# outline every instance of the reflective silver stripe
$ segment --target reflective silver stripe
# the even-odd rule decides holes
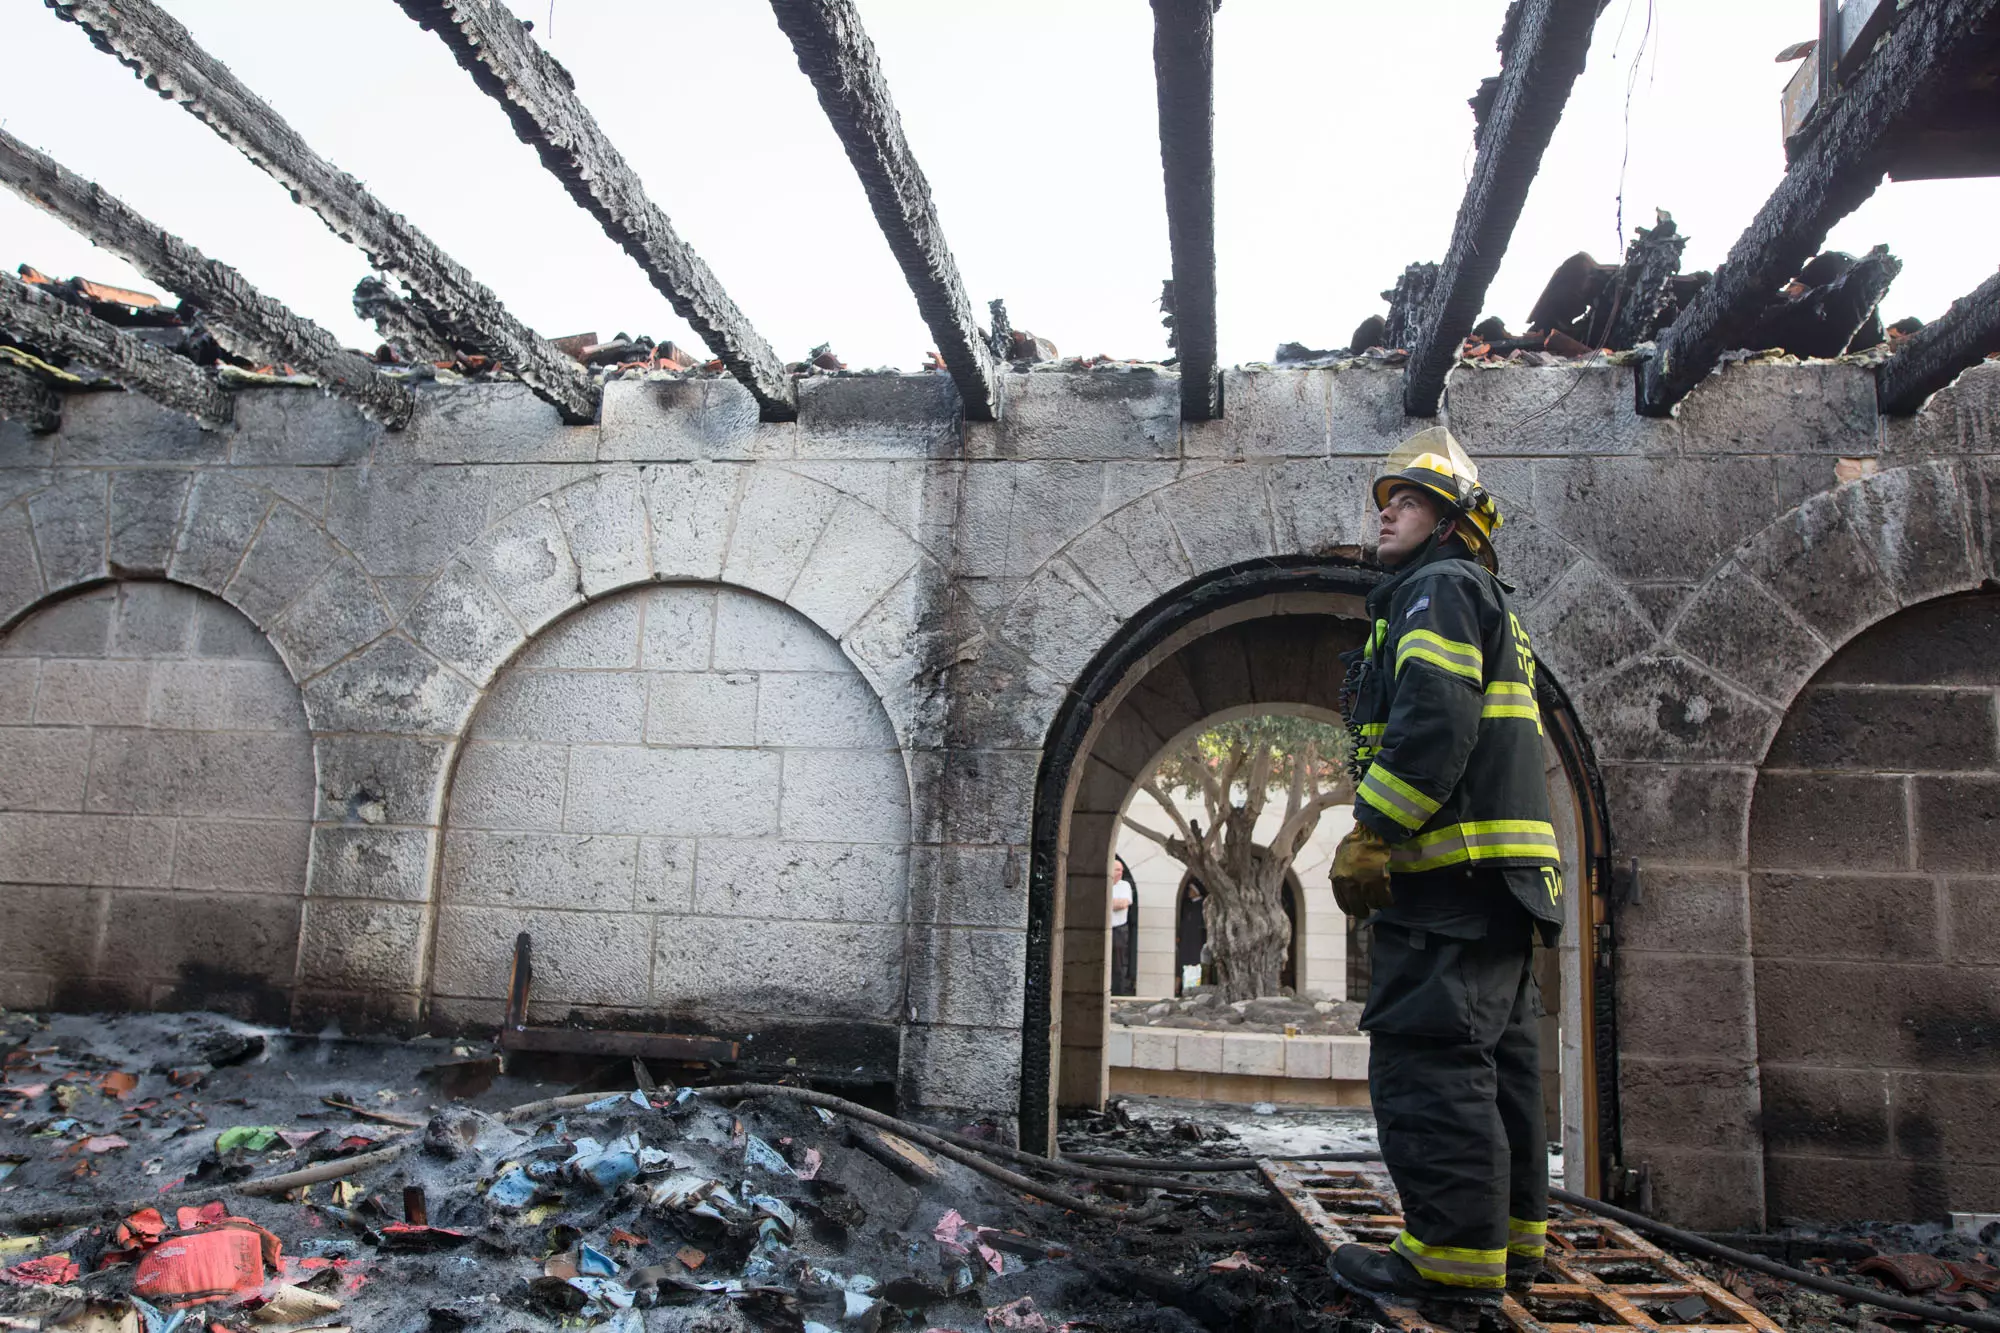
[[[1422,1251],[1432,1247],[1423,1247],[1405,1232],[1397,1236],[1391,1246],[1428,1276],[1437,1276],[1449,1281],[1453,1277],[1488,1280],[1497,1283],[1505,1281],[1505,1249],[1493,1251],[1503,1257],[1491,1262],[1480,1262],[1439,1257],[1434,1248],[1427,1254]]]

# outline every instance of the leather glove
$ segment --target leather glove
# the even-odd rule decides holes
[[[1347,915],[1363,918],[1392,904],[1387,867],[1390,849],[1381,837],[1364,825],[1357,824],[1338,844],[1331,866],[1331,885],[1337,903]]]

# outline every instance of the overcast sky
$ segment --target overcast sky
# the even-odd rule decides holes
[[[1267,359],[1280,341],[1339,347],[1408,262],[1442,258],[1472,158],[1468,95],[1493,71],[1504,0],[1228,0],[1215,20],[1220,347],[1225,362]],[[1072,353],[1165,356],[1156,299],[1169,268],[1150,51],[1152,12],[1141,0],[858,0],[975,306],[1004,296],[1013,321]],[[931,342],[850,168],[765,0],[515,0],[513,8],[574,75],[580,96],[753,323],[788,360],[828,340],[851,366],[918,366]],[[543,335],[638,333],[698,345],[633,263],[572,202],[439,42],[388,0],[166,0],[166,7],[325,155],[423,228]],[[1519,329],[1552,267],[1575,250],[1616,257],[1621,179],[1626,233],[1666,207],[1689,237],[1686,268],[1716,266],[1782,175],[1778,93],[1794,67],[1773,62],[1777,50],[1816,33],[1816,0],[1611,0],[1486,307]],[[156,96],[37,0],[0,0],[0,44],[8,53],[0,122],[359,347],[378,341],[348,302],[367,261],[194,118]],[[1906,263],[1883,313],[1933,318],[1995,270],[2000,180],[1888,184],[1832,234],[1833,246],[1858,252],[1885,241]],[[142,278],[11,194],[0,191],[0,261],[146,287]]]

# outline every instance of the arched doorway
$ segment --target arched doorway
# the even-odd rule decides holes
[[[1023,1142],[1040,1150],[1052,1144],[1055,1106],[1101,1100],[1104,1081],[1105,876],[1112,832],[1135,775],[1175,730],[1231,708],[1278,703],[1337,711],[1341,650],[1359,642],[1367,620],[1362,600],[1377,575],[1356,565],[1302,558],[1249,563],[1203,576],[1161,598],[1127,623],[1085,668],[1050,729],[1043,751],[1031,839],[1028,959],[1020,1121]],[[1543,703],[1572,917],[1564,945],[1544,966],[1556,976],[1558,1041],[1551,1043],[1551,1100],[1559,1103],[1568,1178],[1595,1189],[1601,1153],[1616,1149],[1607,970],[1596,966],[1596,950],[1608,940],[1606,840],[1602,798],[1590,757],[1559,688],[1542,672]],[[1178,708],[1184,720],[1165,730],[1157,719]],[[1250,652],[1259,643],[1278,651]]]

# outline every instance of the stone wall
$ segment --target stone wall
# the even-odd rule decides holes
[[[1225,419],[1182,424],[1172,375],[1125,369],[1008,375],[1002,421],[966,423],[942,375],[808,379],[796,423],[764,423],[731,381],[613,382],[599,424],[571,428],[517,385],[427,386],[409,429],[385,433],[335,401],[292,388],[243,391],[231,427],[207,433],[128,394],[72,394],[53,436],[0,422],[0,627],[24,633],[64,596],[115,580],[161,579],[230,604],[274,646],[302,704],[311,775],[272,817],[312,825],[307,864],[271,897],[304,896],[293,970],[278,985],[298,1022],[410,1023],[491,1013],[494,930],[467,952],[452,943],[481,883],[533,884],[544,863],[525,853],[475,875],[471,833],[596,836],[508,823],[474,829],[454,785],[476,774],[507,695],[545,667],[544,639],[613,623],[628,589],[674,584],[784,610],[844,660],[846,699],[865,681],[901,765],[909,824],[900,981],[862,988],[869,1015],[896,1014],[900,1095],[911,1107],[1009,1113],[1041,1095],[1023,978],[1040,974],[1088,991],[1102,963],[1062,957],[1031,892],[1030,846],[1050,732],[1097,688],[1092,665],[1156,635],[1167,609],[1241,570],[1354,565],[1367,536],[1365,481],[1408,428],[1393,370],[1227,371]],[[1899,611],[1993,577],[2000,368],[1980,367],[1907,422],[1879,418],[1865,367],[1741,363],[1708,380],[1667,421],[1634,417],[1629,369],[1590,366],[1455,371],[1445,414],[1508,512],[1499,545],[1547,675],[1562,687],[1601,766],[1615,863],[1640,860],[1642,893],[1611,921],[1618,987],[1623,1166],[1648,1169],[1659,1208],[1704,1226],[1760,1223],[1766,1194],[1758,987],[1751,945],[1749,807],[1760,764],[1797,694],[1844,643]],[[664,1017],[655,943],[644,978],[549,983],[548,1004]],[[849,978],[853,953],[839,930],[795,929],[769,954],[804,977]],[[84,967],[66,929],[0,965],[31,1001]],[[739,919],[704,911],[698,863],[686,909],[654,911],[636,897],[641,850],[689,836],[667,821],[604,834],[636,840],[631,915],[666,923]],[[686,732],[618,744],[694,756],[727,712],[690,711]],[[583,877],[565,905],[476,906],[547,931],[588,908]],[[0,858],[33,851],[15,817],[38,793],[0,813]],[[195,1002],[171,971],[152,978],[142,1002]],[[894,868],[867,885],[874,905],[903,894]],[[31,887],[2,890],[11,917],[48,895]],[[686,685],[727,700],[730,666]],[[894,801],[862,844],[893,846]],[[107,683],[102,707],[125,717],[130,694]],[[729,1031],[737,1008],[683,1015]],[[795,923],[840,924],[805,902]],[[1240,619],[1278,614],[1247,593]],[[889,907],[854,927],[893,926]]]

